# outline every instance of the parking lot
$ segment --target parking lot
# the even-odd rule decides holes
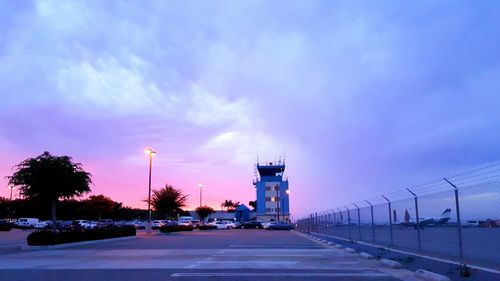
[[[4,251],[8,246],[2,245],[0,256],[0,280],[141,280],[154,278],[164,280],[304,280],[307,276],[307,280],[396,280],[393,275],[400,276],[409,273],[404,270],[392,271],[378,267],[377,263],[313,241],[293,231],[239,230],[214,230],[210,231],[198,231],[167,234],[139,232],[136,238],[61,249],[27,251],[15,250]],[[17,230],[7,235],[19,237],[28,233]],[[11,242],[17,247],[22,239],[11,238]]]

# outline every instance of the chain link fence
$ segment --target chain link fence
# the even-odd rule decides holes
[[[444,179],[353,203],[323,211],[319,211],[297,221],[298,230],[320,233],[355,242],[360,241],[371,244],[439,258],[443,258],[462,263],[491,267],[500,270],[500,162],[479,169]]]

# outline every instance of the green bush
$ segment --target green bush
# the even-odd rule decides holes
[[[199,230],[208,230],[217,229],[217,226],[213,225],[201,225],[197,228],[199,228]]]
[[[0,221],[0,231],[10,231],[15,225],[6,221],[2,221],[4,220]]]
[[[11,226],[5,225],[0,225],[0,231],[9,231],[13,228]]]
[[[193,227],[192,225],[188,226],[180,225],[168,225],[160,227],[160,232],[165,233],[177,232],[182,231],[193,231]]]
[[[27,237],[27,241],[28,245],[52,245],[77,242],[106,239],[112,238],[132,236],[136,236],[136,231],[134,227],[122,227],[120,228],[112,228],[94,229],[78,231],[70,231],[54,232],[46,230],[42,231],[37,231],[32,233]]]

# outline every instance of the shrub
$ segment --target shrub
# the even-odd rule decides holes
[[[6,221],[0,221],[0,231],[10,231],[15,225]]]
[[[199,230],[208,230],[217,229],[217,226],[213,225],[201,225],[197,228],[199,228]]]
[[[168,225],[160,227],[160,232],[165,233],[177,232],[182,231],[191,231],[193,230],[193,226],[191,225],[187,226],[183,225]]]
[[[37,231],[32,233],[27,237],[27,241],[28,245],[52,245],[76,242],[88,241],[131,236],[135,236],[136,232],[135,228],[131,227],[122,227],[120,228],[92,229],[88,230],[76,231],[68,231],[54,232],[45,230],[41,231]]]
[[[9,231],[13,228],[11,226],[7,225],[0,225],[0,231]]]

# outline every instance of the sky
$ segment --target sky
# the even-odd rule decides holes
[[[158,153],[153,162],[153,189],[169,183],[189,195],[188,208],[195,208],[199,202],[199,182],[203,183],[203,203],[218,209],[225,199],[246,203],[256,197],[252,183],[257,157],[262,162],[286,157],[286,172],[290,183],[292,215],[299,217],[318,209],[325,209],[451,175],[499,159],[500,117],[500,3],[495,1],[55,1],[0,1],[0,196],[9,197],[6,177],[13,173],[12,167],[23,160],[48,151],[55,155],[69,155],[93,176],[92,194],[103,194],[132,207],[145,207],[148,185],[148,157],[142,150],[153,147]]]

